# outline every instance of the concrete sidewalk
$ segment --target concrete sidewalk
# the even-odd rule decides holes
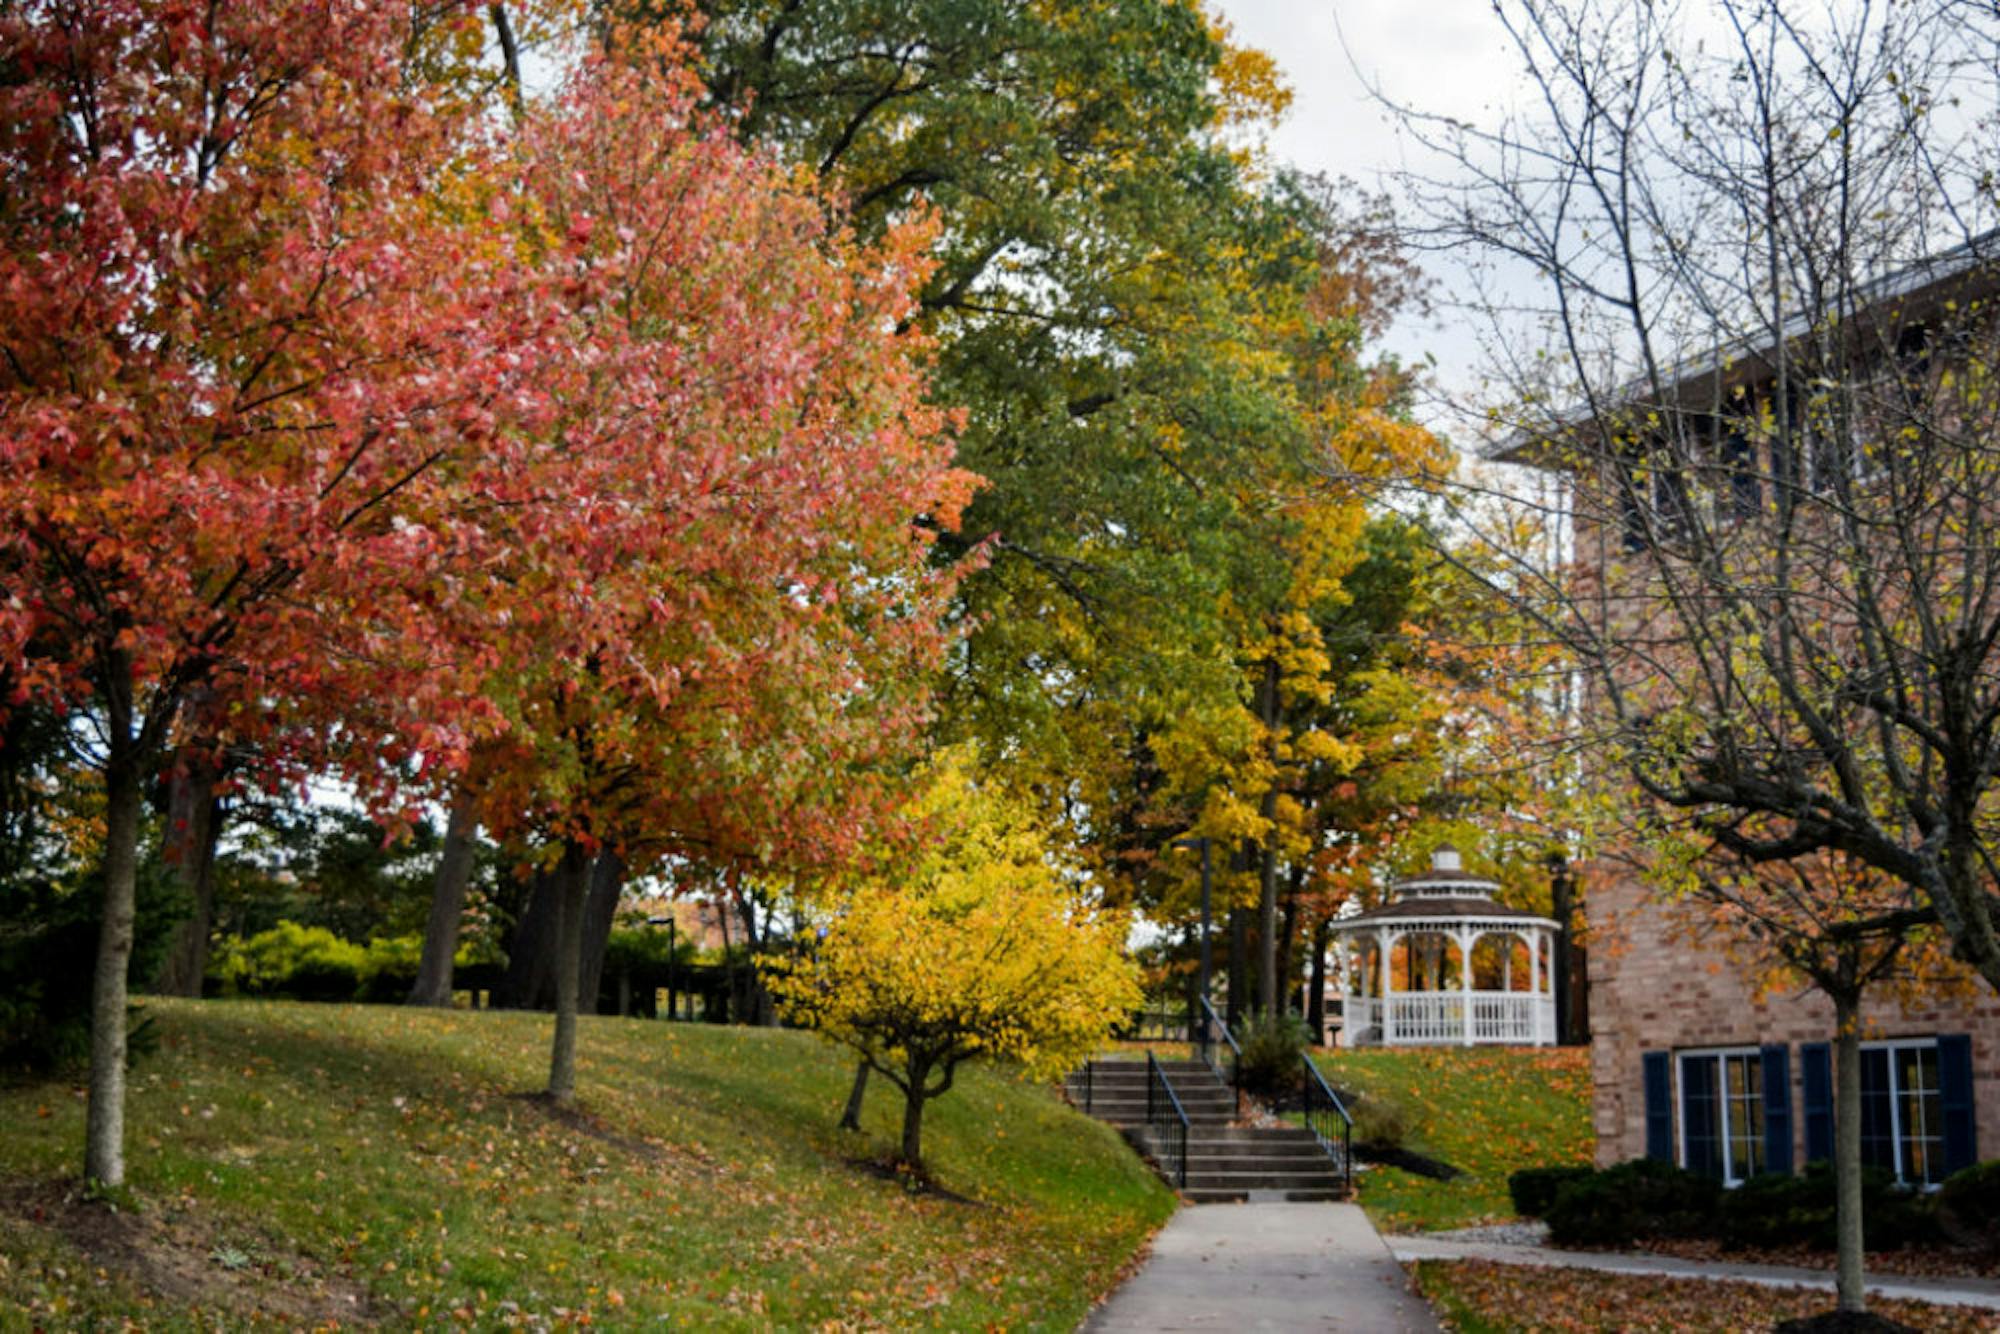
[[[1516,1245],[1399,1234],[1385,1241],[1397,1261],[1408,1262],[1425,1259],[1481,1259],[1503,1264],[1577,1268],[1638,1275],[1725,1279],[1775,1286],[1803,1286],[1832,1291],[1835,1281],[1830,1271],[1784,1266],[1693,1261],[1670,1256],[1628,1252],[1576,1252],[1529,1245]],[[1866,1291],[1873,1296],[2000,1310],[2000,1279],[1907,1277],[1869,1272]]]
[[[1146,1263],[1083,1326],[1091,1334],[1116,1331],[1367,1331],[1394,1334],[1437,1331],[1438,1326],[1426,1302],[1409,1290],[1407,1278],[1358,1205],[1347,1203],[1257,1203],[1183,1206],[1157,1235]]]

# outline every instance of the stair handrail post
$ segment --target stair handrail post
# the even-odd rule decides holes
[[[1148,1130],[1158,1130],[1154,1114],[1156,1087],[1164,1096],[1165,1107],[1173,1113],[1172,1128],[1175,1140],[1174,1167],[1174,1180],[1177,1189],[1186,1190],[1188,1143],[1190,1131],[1190,1120],[1164,1071],[1150,1049],[1146,1054],[1148,1078],[1147,1082]]]
[[[1242,1094],[1241,1077],[1241,1055],[1240,1046],[1230,1030],[1226,1020],[1216,1012],[1207,998],[1202,997],[1205,1026],[1219,1032],[1222,1039],[1231,1052],[1231,1068],[1228,1082],[1240,1108]],[[1219,1080],[1223,1074],[1205,1051],[1203,1059]]]
[[[1333,1146],[1328,1134],[1325,1113],[1330,1112],[1338,1116],[1341,1146],[1340,1161],[1344,1192],[1352,1194],[1352,1140],[1353,1120],[1344,1103],[1308,1055],[1301,1055],[1303,1074],[1301,1097],[1302,1120],[1329,1156],[1333,1155]]]

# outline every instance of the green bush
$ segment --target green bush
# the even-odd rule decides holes
[[[1551,1241],[1558,1245],[1625,1245],[1641,1238],[1681,1238],[1707,1236],[1715,1229],[1721,1191],[1720,1183],[1664,1162],[1641,1157],[1561,1185],[1545,1214]]]
[[[1718,1224],[1720,1238],[1731,1247],[1771,1248],[1801,1243],[1828,1251],[1837,1245],[1837,1184],[1831,1162],[1810,1163],[1802,1176],[1764,1173],[1722,1196]],[[1870,1249],[1895,1249],[1929,1244],[1941,1238],[1932,1198],[1896,1185],[1892,1173],[1868,1167],[1862,1172],[1862,1210],[1866,1240]]]
[[[1561,1187],[1571,1182],[1594,1176],[1595,1169],[1584,1164],[1525,1168],[1512,1173],[1508,1179],[1509,1194],[1516,1212],[1523,1217],[1540,1218],[1546,1214]]]
[[[1298,1092],[1303,1076],[1303,1061],[1310,1044],[1310,1032],[1302,1021],[1293,1016],[1279,1015],[1252,1020],[1241,1037],[1240,1078],[1243,1088],[1251,1093],[1269,1097],[1280,1097]]]
[[[1964,1169],[1948,1178],[1941,1186],[1935,1198],[1936,1219],[1943,1233],[1957,1244],[1978,1247],[1991,1251],[2000,1251],[2000,1160],[1989,1160]]]
[[[282,996],[306,1000],[353,1000],[359,992],[368,955],[362,947],[341,939],[324,927],[306,927],[285,919],[272,929],[246,938],[222,942],[211,954],[210,972],[223,995]]]
[[[1813,1164],[1805,1177],[1784,1173],[1758,1174],[1723,1195],[1719,1207],[1718,1231],[1726,1246],[1768,1248],[1800,1243],[1828,1250],[1836,1244],[1837,1195],[1832,1172]]]
[[[1405,1105],[1393,1097],[1377,1092],[1342,1095],[1353,1122],[1353,1137],[1356,1143],[1379,1149],[1403,1148],[1410,1136],[1413,1118]]]

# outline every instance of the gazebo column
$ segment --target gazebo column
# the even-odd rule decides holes
[[[1527,933],[1530,968],[1530,989],[1531,1043],[1536,1046],[1545,1045],[1543,1015],[1545,1007],[1542,997],[1540,954],[1541,932],[1536,930]]]
[[[1474,1024],[1472,946],[1476,937],[1464,928],[1453,933],[1459,946],[1461,971],[1460,985],[1461,993],[1463,1045],[1470,1046],[1474,1044]]]
[[[1393,1040],[1393,1013],[1391,1002],[1393,983],[1392,956],[1393,952],[1391,934],[1387,928],[1378,928],[1378,945],[1380,956],[1380,993],[1378,1000],[1379,1025],[1382,1045],[1391,1045]]]

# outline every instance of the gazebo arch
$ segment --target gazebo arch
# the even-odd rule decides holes
[[[1389,904],[1330,924],[1346,965],[1341,1045],[1552,1045],[1555,1040],[1553,968],[1555,921],[1493,901],[1494,882],[1467,874],[1456,849],[1439,848],[1427,873],[1395,884]],[[1479,942],[1497,940],[1498,976],[1481,976]]]

